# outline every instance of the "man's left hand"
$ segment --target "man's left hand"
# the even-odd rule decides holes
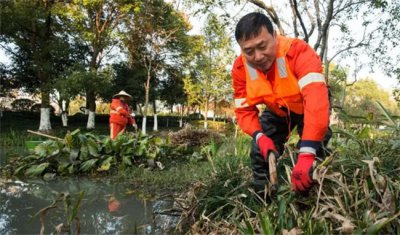
[[[308,191],[311,187],[313,183],[312,176],[313,167],[313,163],[315,159],[315,155],[311,153],[300,153],[298,156],[298,160],[294,168],[291,176],[292,184],[292,189],[296,191],[297,192],[303,192]]]

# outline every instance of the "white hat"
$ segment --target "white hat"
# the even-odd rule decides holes
[[[130,99],[132,99],[132,96],[125,92],[126,91],[121,90],[119,93],[114,95],[113,98],[118,98],[116,97],[124,96]]]

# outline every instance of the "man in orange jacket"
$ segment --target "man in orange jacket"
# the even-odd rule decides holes
[[[109,118],[110,126],[110,136],[113,140],[114,139],[116,138],[118,134],[120,134],[124,133],[127,124],[132,125],[136,130],[137,126],[137,125],[134,118],[131,115],[129,111],[128,104],[127,104],[132,98],[133,97],[124,91],[120,91],[119,93],[113,96],[112,102],[110,108],[110,120]]]
[[[297,161],[291,176],[293,190],[297,192],[304,192],[309,190],[313,183],[311,174],[314,160],[318,157],[323,159],[327,153],[325,147],[331,136],[329,125],[329,114],[330,108],[327,84],[322,72],[322,65],[320,59],[314,50],[302,40],[280,36],[274,31],[271,21],[263,13],[250,13],[243,17],[236,26],[235,37],[241,49],[241,55],[236,58],[232,71],[236,117],[239,125],[243,131],[253,137],[251,156],[255,190],[263,196],[268,179],[268,157],[271,152],[278,156],[284,152],[284,143],[288,140],[291,130],[297,126],[298,133],[301,138],[298,144],[299,150]],[[267,107],[259,118],[257,104],[263,104]]]

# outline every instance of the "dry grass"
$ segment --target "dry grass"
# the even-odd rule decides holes
[[[200,146],[210,143],[211,140],[213,140],[217,143],[221,143],[223,140],[222,136],[219,134],[210,130],[200,129],[195,128],[187,123],[184,128],[176,132],[173,132],[169,133],[169,137],[172,145],[177,146],[183,146],[187,147]]]
[[[256,197],[251,188],[251,170],[248,163],[248,156],[239,156],[229,153],[219,159],[215,159],[217,166],[215,174],[210,181],[197,183],[177,200],[183,213],[180,225],[181,231],[193,234],[328,234],[336,233],[347,234],[400,234],[400,228],[400,167],[399,163],[400,149],[397,142],[389,141],[394,139],[389,135],[390,139],[368,140],[347,140],[335,148],[339,150],[324,167],[319,167],[315,177],[316,183],[308,195],[295,195],[290,188],[290,178],[292,163],[290,159],[281,159],[278,165],[280,173],[280,185],[278,195],[269,203],[263,203],[257,202]]]

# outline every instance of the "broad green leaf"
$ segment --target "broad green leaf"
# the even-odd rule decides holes
[[[79,158],[82,160],[86,160],[88,159],[89,151],[87,146],[86,145],[82,145],[80,149],[80,153]]]
[[[63,162],[59,163],[58,167],[57,172],[61,174],[68,173],[68,168],[70,167],[71,163],[67,162]]]
[[[99,159],[91,159],[86,161],[85,160],[82,164],[81,162],[80,171],[81,171],[85,172],[89,170],[94,166],[95,166],[95,165],[98,160]]]
[[[72,163],[68,168],[68,170],[69,174],[73,174],[75,171],[74,165]]]
[[[78,134],[78,138],[80,142],[81,145],[85,145],[87,142],[87,137],[83,134]]]
[[[146,151],[146,156],[145,157],[149,159],[155,159],[157,155],[157,151],[148,151],[147,153]]]
[[[104,145],[104,150],[106,154],[109,154],[113,152],[113,147],[112,140],[110,139],[106,139],[104,142],[103,147]]]
[[[98,144],[92,139],[88,139],[87,145],[90,155],[93,156],[98,157],[99,155],[99,151]]]
[[[77,129],[72,132],[71,133],[72,137],[73,136],[77,135],[80,131],[80,129]]]
[[[107,171],[109,170],[111,165],[111,161],[113,160],[113,157],[109,157],[103,161],[101,165],[97,170],[100,171]]]
[[[134,155],[137,156],[143,156],[145,152],[146,148],[146,146],[144,145],[141,145],[137,146],[134,150]]]
[[[123,145],[123,140],[122,138],[118,138],[118,137],[113,141],[112,142],[112,149],[114,152],[115,153],[119,153],[121,148],[122,143]]]
[[[21,171],[27,167],[27,165],[23,165],[19,167],[12,173],[15,175],[19,175]]]
[[[159,137],[155,137],[152,139],[152,143],[153,143],[158,146],[159,146],[163,145],[163,139]]]
[[[30,176],[36,176],[41,174],[49,165],[49,163],[41,163],[43,164],[35,165],[34,165],[29,168],[25,171],[25,175]]]
[[[87,134],[85,134],[87,138],[88,136],[88,140],[95,140],[93,141],[97,142],[95,141],[100,142],[99,136],[95,135],[91,133],[86,133]]]
[[[23,160],[29,162],[36,160],[41,158],[41,157],[37,155],[31,155],[33,154],[23,157]]]
[[[34,149],[34,154],[39,155],[37,156],[43,157],[47,156],[47,145],[42,143],[42,144],[37,145]]]
[[[73,139],[72,134],[68,131],[64,138],[65,144],[68,148],[72,148],[73,144]]]
[[[74,161],[75,159],[76,161],[79,155],[79,149],[77,148],[73,148],[72,150],[71,148],[70,155],[70,160]]]
[[[132,166],[131,156],[127,155],[126,155],[122,157],[122,162],[125,166],[126,165]]]
[[[52,157],[59,155],[60,151],[60,149],[57,149],[52,152],[48,154],[50,155],[47,156]]]
[[[130,145],[134,142],[136,141],[133,139],[129,139],[129,140],[122,144],[122,146],[125,146]]]

